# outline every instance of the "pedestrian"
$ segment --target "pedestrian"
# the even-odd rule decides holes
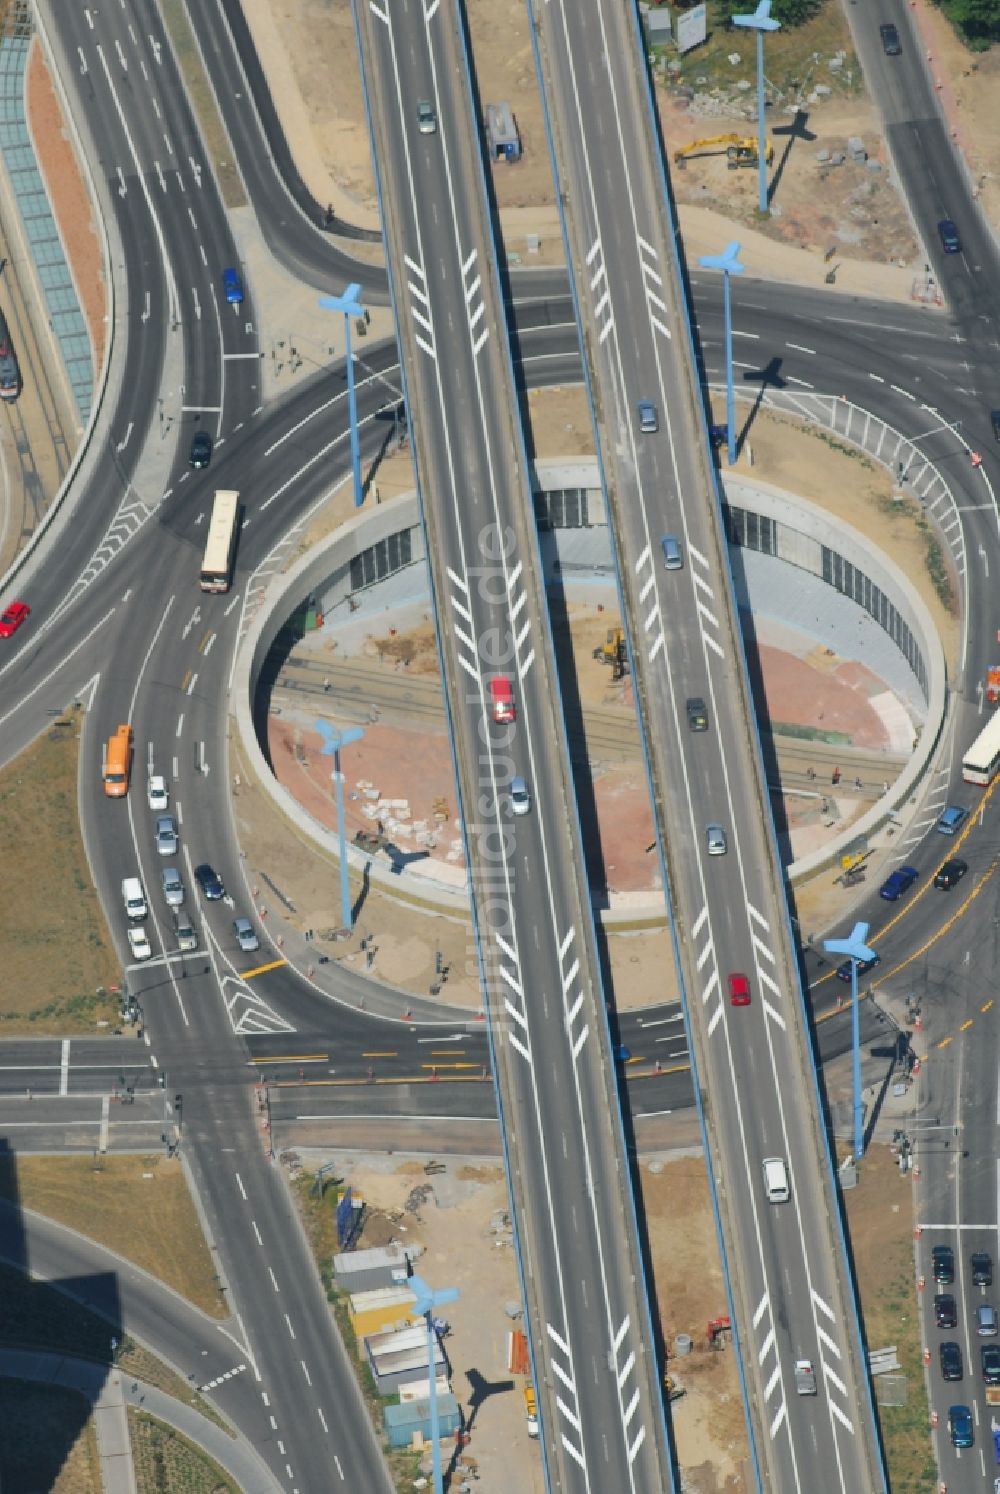
[[[841,771],[838,766],[832,770],[831,781],[832,785],[835,786],[839,784],[841,777]]]
[[[856,776],[854,782],[854,786],[856,790],[860,791],[863,787],[862,781],[859,776]]]
[[[810,781],[814,781],[817,776],[816,772],[814,768],[810,766],[807,771],[807,776]]]
[[[323,687],[324,693],[329,693],[331,686],[331,682],[328,677],[324,679]]]

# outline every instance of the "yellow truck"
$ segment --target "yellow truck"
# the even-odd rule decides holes
[[[530,1438],[539,1438],[539,1428],[537,1416],[536,1400],[534,1386],[529,1382],[524,1388],[524,1396],[525,1402],[528,1434]]]
[[[122,797],[127,794],[130,776],[133,735],[131,725],[121,724],[108,741],[103,770],[104,790],[107,797]]]

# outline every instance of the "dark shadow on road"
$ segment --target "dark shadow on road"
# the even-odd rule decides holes
[[[741,455],[753,424],[763,402],[765,390],[769,388],[784,390],[787,382],[781,377],[780,370],[783,359],[777,355],[759,370],[744,370],[743,377],[745,383],[757,383],[759,387],[755,395],[751,408],[737,437],[737,454]]]
[[[117,1277],[113,1274],[41,1282],[32,1280],[20,1201],[15,1154],[6,1139],[0,1139],[0,1313],[0,1345],[80,1357],[111,1368],[125,1341]],[[61,1482],[66,1461],[86,1427],[93,1406],[85,1395],[65,1388],[26,1380],[4,1381],[0,1459],[0,1486],[6,1494],[44,1494]]]

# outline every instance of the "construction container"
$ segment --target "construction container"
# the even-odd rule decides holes
[[[409,1447],[416,1437],[427,1441],[431,1435],[430,1400],[422,1400],[387,1406],[384,1411],[384,1428],[391,1447]],[[456,1397],[450,1392],[438,1399],[437,1406],[440,1437],[452,1439],[461,1427],[461,1415]]]
[[[348,1300],[348,1315],[356,1337],[360,1339],[386,1330],[408,1325],[414,1316],[415,1293],[407,1286],[390,1286],[377,1288],[352,1294]]]

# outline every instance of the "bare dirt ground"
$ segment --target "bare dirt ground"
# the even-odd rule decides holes
[[[42,168],[68,260],[73,269],[77,292],[87,321],[94,348],[95,369],[100,369],[103,362],[106,337],[105,321],[107,308],[103,260],[94,219],[94,210],[83,181],[54,90],[41,47],[37,43],[31,48],[27,77],[27,107],[35,149]]]
[[[849,135],[861,135],[874,158],[880,156],[877,122],[866,100],[835,95],[812,104],[802,127],[817,138],[797,138],[783,161],[786,142],[776,135],[781,173],[775,216],[763,227],[753,225],[753,172],[730,173],[716,161],[700,161],[677,181],[683,241],[689,260],[716,250],[736,221],[741,225],[744,259],[753,274],[818,285],[828,269],[822,253],[834,244],[839,265],[835,289],[908,300],[913,282],[908,266],[916,251],[887,170],[874,174],[859,166],[837,167],[823,184],[823,210],[816,208],[817,149],[841,150]],[[245,6],[300,173],[313,192],[354,223],[377,227],[375,192],[350,10],[344,0],[248,0]],[[491,175],[508,253],[514,262],[556,263],[564,254],[525,8],[518,0],[468,0],[467,10],[481,102],[511,104],[524,148],[519,163],[493,165]],[[696,136],[717,134],[733,126],[747,134],[747,121],[738,115],[697,121],[688,117],[685,100],[669,99],[665,80],[657,90],[668,150]],[[839,7],[831,0],[815,33],[817,45],[830,52],[849,46]],[[529,248],[529,235],[541,240],[537,252]],[[752,61],[743,71],[752,77]]]
[[[522,1378],[507,1373],[507,1334],[520,1322],[507,1316],[506,1305],[520,1302],[515,1259],[505,1222],[508,1200],[502,1168],[450,1160],[442,1173],[426,1174],[423,1160],[335,1154],[337,1171],[365,1201],[370,1214],[362,1244],[379,1245],[393,1238],[425,1248],[416,1268],[433,1284],[458,1287],[460,1296],[445,1312],[452,1329],[446,1343],[453,1370],[453,1389],[473,1430],[468,1450],[477,1460],[483,1494],[507,1494],[513,1489],[540,1494],[543,1487],[538,1446],[526,1436]],[[678,1456],[689,1494],[736,1494],[746,1488],[739,1471],[747,1452],[735,1363],[731,1348],[713,1352],[706,1347],[707,1322],[726,1311],[704,1165],[699,1155],[655,1162],[640,1171],[644,1208],[656,1277],[671,1284],[657,1311],[669,1349],[678,1334],[687,1334],[695,1341],[691,1355],[668,1361],[669,1372],[688,1393],[671,1406]],[[328,1159],[326,1153],[301,1153],[308,1168]]]

